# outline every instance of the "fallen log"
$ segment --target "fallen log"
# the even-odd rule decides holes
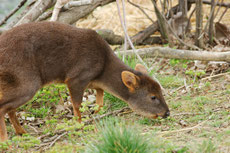
[[[112,30],[104,29],[100,29],[95,31],[105,40],[111,45],[122,45],[124,42],[124,37],[120,36],[121,35],[116,35]],[[135,45],[149,45],[158,44],[162,44],[162,41],[160,37],[159,36],[155,36],[153,37],[149,37],[144,40],[142,40],[136,39],[138,43],[135,42]],[[147,35],[146,33],[142,33],[142,34]],[[142,37],[138,37],[141,39],[142,39]]]
[[[155,22],[142,31],[139,32],[131,38],[132,42],[135,44],[140,44],[146,39],[150,37],[150,35],[154,34],[155,32],[159,30],[159,26],[156,20]]]
[[[99,29],[95,31],[105,40],[111,45],[119,45],[123,44],[124,40],[124,37],[120,36],[121,35],[117,35],[111,30],[103,29]]]
[[[218,52],[202,51],[198,51],[184,50],[174,49],[166,47],[153,47],[149,48],[145,48],[139,49],[136,50],[139,55],[142,56],[155,57],[159,57],[173,59],[183,59],[192,60],[209,61],[221,61],[230,62],[230,51],[226,52]],[[127,50],[126,52],[122,51],[116,52],[114,53],[121,55],[125,54],[128,55],[135,55],[135,53],[131,50]]]

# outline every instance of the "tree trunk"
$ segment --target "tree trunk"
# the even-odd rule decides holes
[[[159,9],[158,8],[156,3],[155,0],[152,0],[154,7],[157,18],[157,19],[159,26],[162,38],[168,42],[170,41],[169,38],[169,34],[167,26],[168,25],[164,22],[166,22],[164,19],[163,15],[161,14]]]
[[[200,34],[202,34],[203,26],[203,5],[202,0],[196,0],[196,26],[195,43],[199,48],[203,48],[204,44],[203,43],[203,35]]]
[[[213,26],[214,18],[214,12],[215,12],[214,10],[211,14],[210,18],[209,27],[209,33],[208,31],[209,37],[209,42],[212,46],[213,42],[214,30]],[[212,0],[211,3],[211,11],[214,9],[215,5],[215,0]]]
[[[179,6],[183,16],[186,17],[187,17],[187,13],[188,7],[187,8],[188,3],[187,0],[179,0]]]

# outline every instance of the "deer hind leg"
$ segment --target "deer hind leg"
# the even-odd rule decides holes
[[[15,109],[17,108],[31,99],[35,93],[36,92],[29,92],[31,93],[27,93],[27,95],[14,97],[17,99],[15,100],[9,101],[5,103],[5,104],[1,106],[3,108],[1,109],[0,110],[0,133],[1,141],[3,141],[7,140],[7,133],[5,124],[4,120],[4,116],[7,112],[8,113],[10,120],[13,125],[13,126],[15,129],[17,134],[21,134],[25,133],[25,130],[21,127],[20,123],[19,123],[15,113]]]
[[[22,128],[22,126],[20,124],[16,115],[16,111],[14,110],[9,112],[8,113],[10,120],[10,121],[14,128],[16,132],[16,134],[21,135],[27,132]]]
[[[0,108],[0,142],[3,142],[7,140],[8,139],[6,127],[4,118],[5,114]]]
[[[96,103],[99,107],[97,111],[94,112],[97,113],[98,113],[103,106],[103,101],[104,91],[101,89],[96,89],[97,94],[96,95]]]
[[[16,116],[15,111],[16,109],[27,102],[33,97],[40,86],[40,84],[35,82],[33,85],[33,88],[30,88],[28,84],[24,84],[27,87],[25,87],[23,86],[17,87],[19,88],[12,89],[12,92],[7,92],[3,93],[3,97],[1,102],[0,117],[0,132],[1,140],[3,140],[3,141],[7,139],[7,133],[4,120],[4,116],[7,112],[8,113],[10,120],[17,134],[21,134],[25,133],[25,131],[21,126]],[[4,99],[4,103],[3,101]]]

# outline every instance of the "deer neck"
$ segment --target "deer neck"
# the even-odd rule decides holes
[[[135,70],[133,70],[124,64],[116,55],[112,53],[110,56],[106,58],[106,61],[104,65],[104,69],[102,75],[101,75],[94,81],[93,82],[93,86],[97,88],[100,88],[123,100],[126,101],[128,101],[129,97],[129,93],[130,94],[128,89],[124,84],[122,81],[121,76],[122,71],[129,71],[133,72]]]

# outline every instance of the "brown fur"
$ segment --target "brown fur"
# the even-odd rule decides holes
[[[39,23],[33,23],[21,25],[6,32],[0,36],[0,135],[1,141],[7,140],[7,134],[4,119],[4,115],[8,113],[11,121],[18,135],[25,132],[19,123],[15,114],[15,109],[29,101],[42,86],[51,82],[55,82],[66,83],[69,89],[73,105],[75,115],[79,116],[80,121],[81,115],[79,109],[81,105],[83,93],[86,88],[92,88],[97,90],[97,103],[101,108],[103,104],[103,91],[105,90],[122,99],[128,103],[134,110],[143,115],[150,117],[155,117],[161,114],[161,116],[167,116],[169,111],[161,92],[159,84],[153,80],[147,75],[129,68],[121,61],[116,56],[105,41],[93,30],[76,28],[68,25],[52,22],[43,22]],[[122,80],[121,75],[123,71],[127,71],[135,77],[134,84],[131,81],[132,92],[129,91],[129,87],[125,83],[126,79]],[[157,100],[151,100],[151,95],[156,95]]]

